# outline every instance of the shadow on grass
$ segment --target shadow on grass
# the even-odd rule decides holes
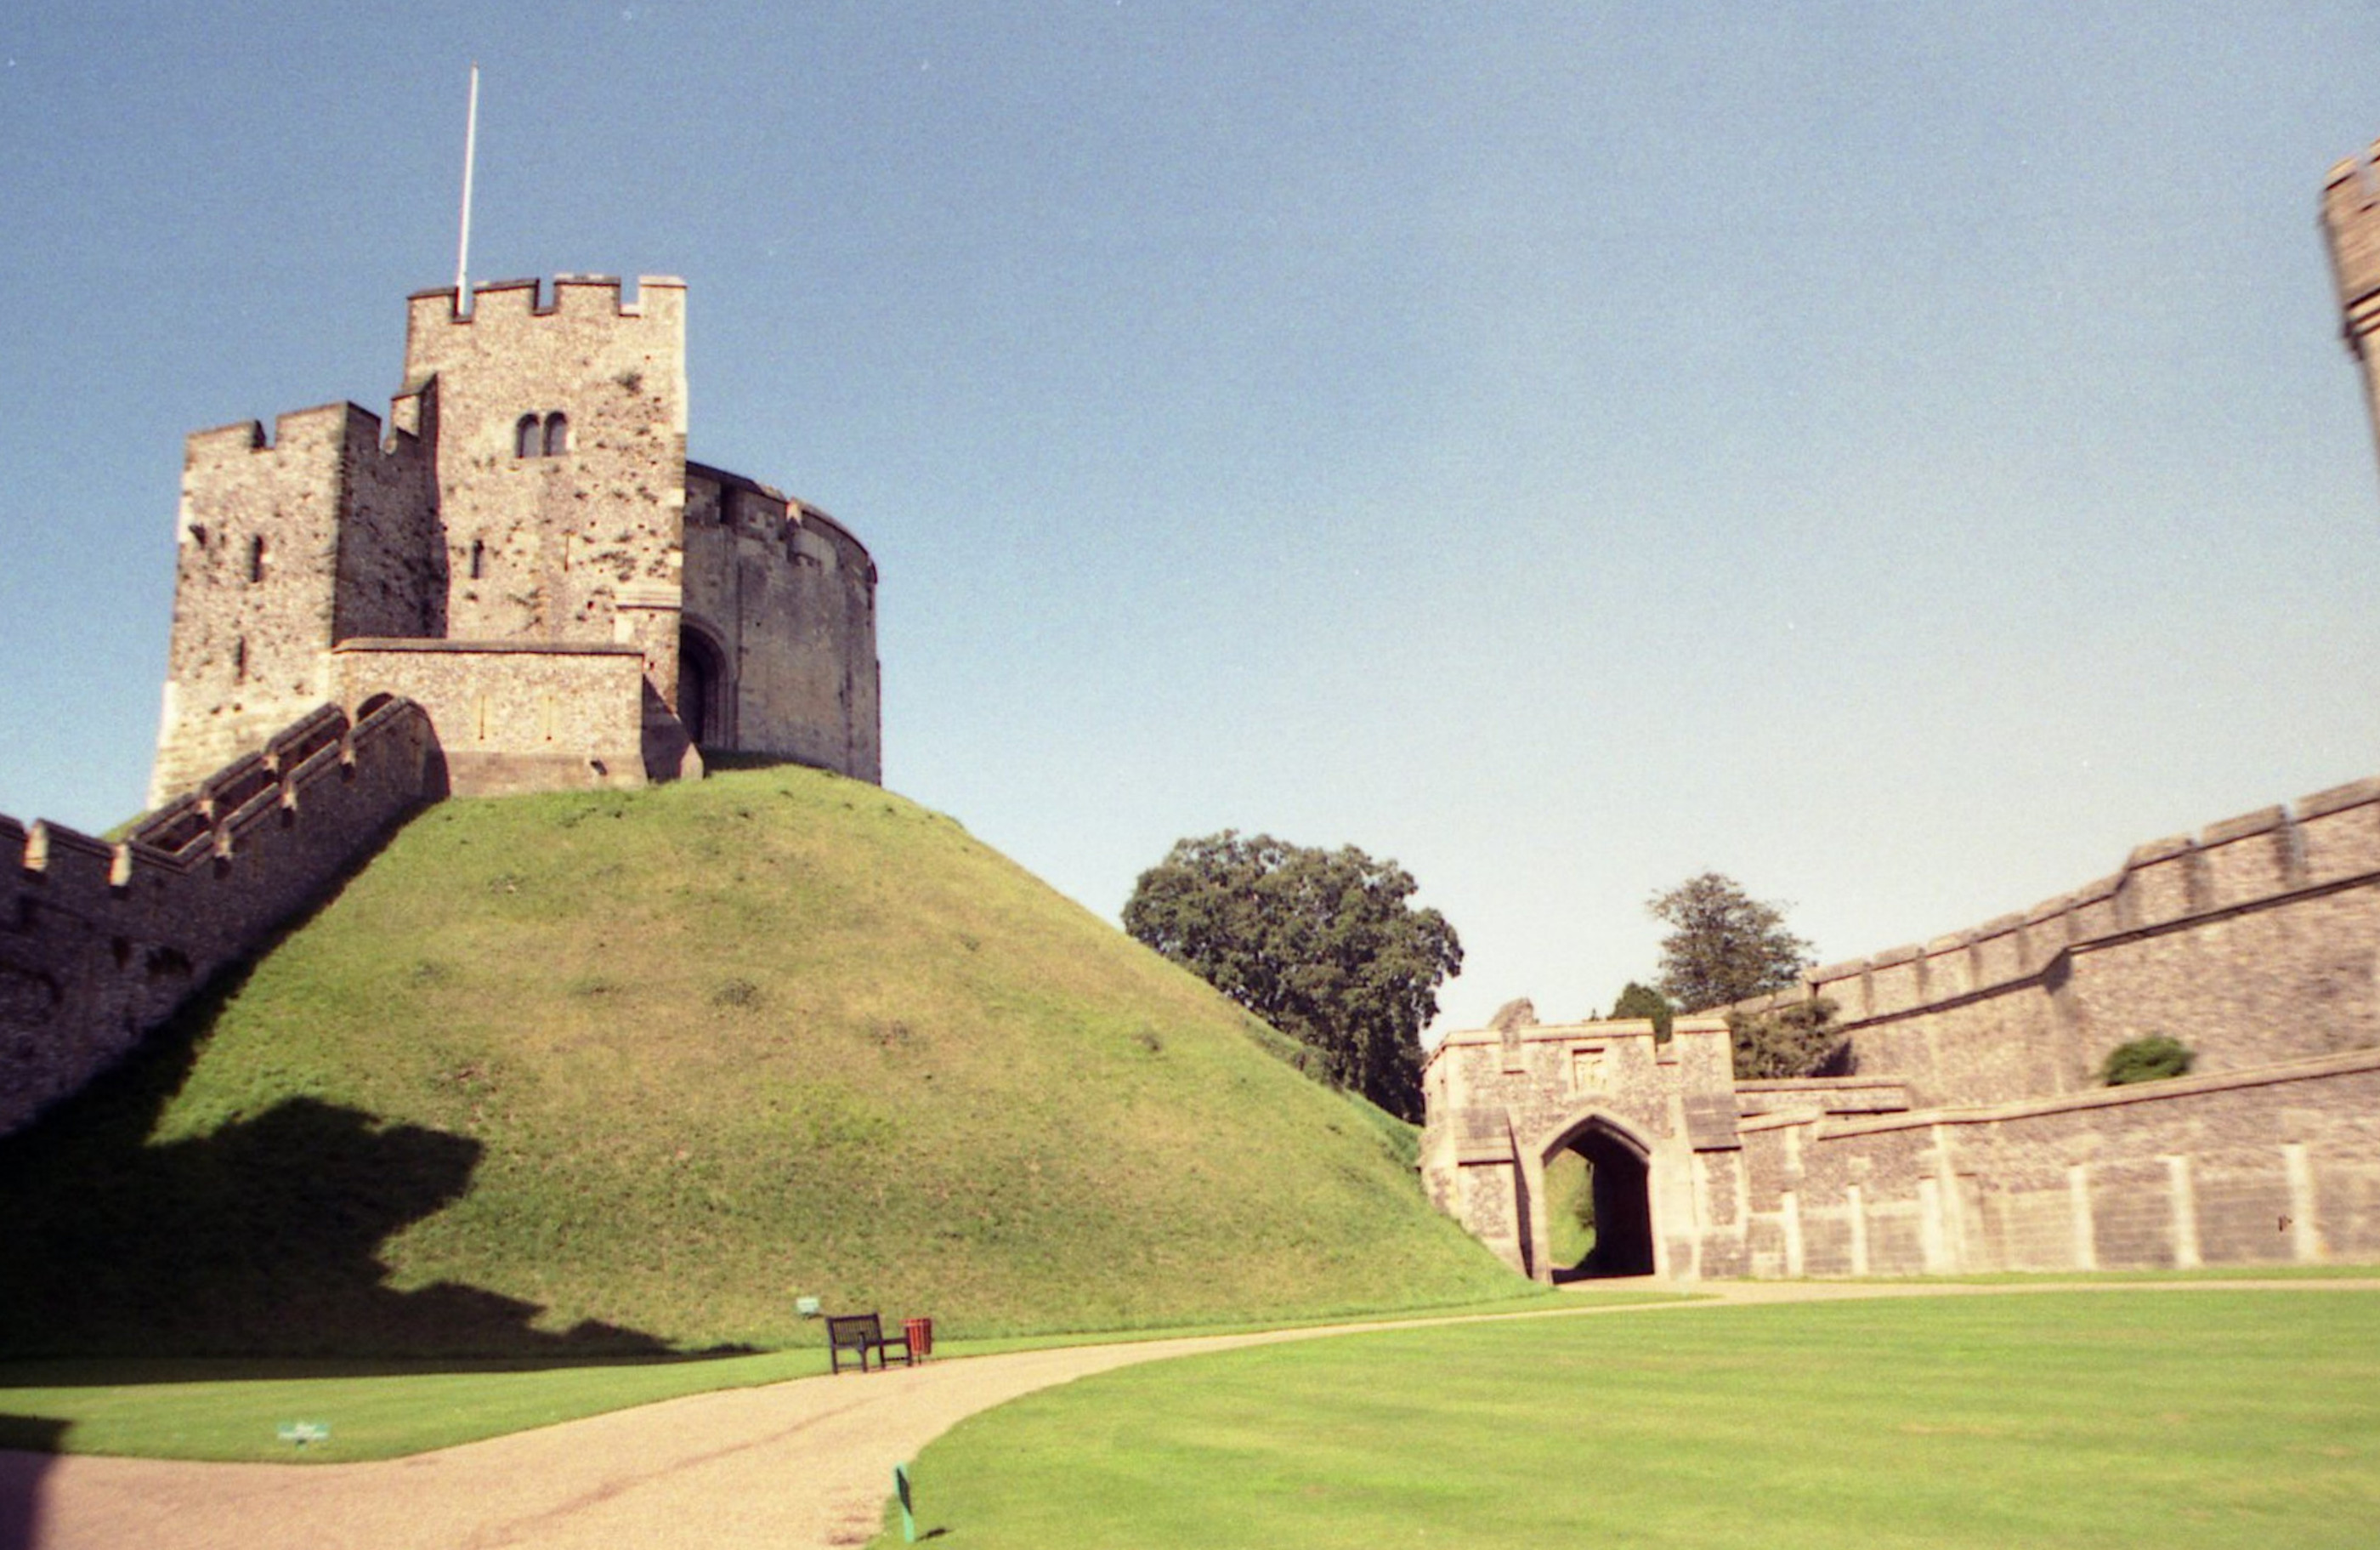
[[[468,1356],[515,1359],[526,1364],[673,1353],[651,1335],[590,1320],[559,1334],[532,1327],[540,1306],[472,1286],[443,1283],[407,1291],[391,1288],[378,1250],[391,1236],[462,1198],[484,1151],[478,1140],[414,1125],[387,1125],[360,1109],[296,1095],[202,1136],[152,1145],[148,1137],[194,1067],[220,1009],[246,979],[244,968],[218,977],[122,1063],[18,1134],[0,1140],[0,1220],[8,1223],[6,1252],[0,1254],[0,1358],[158,1359],[201,1357],[333,1357],[357,1361]],[[122,1372],[96,1381],[134,1381]]]
[[[0,1453],[0,1550],[29,1550],[36,1544],[41,1525],[41,1488],[43,1478],[55,1465],[53,1459],[70,1423],[48,1418],[0,1414],[0,1450],[18,1450]]]

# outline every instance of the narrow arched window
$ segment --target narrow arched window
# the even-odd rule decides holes
[[[547,416],[543,430],[543,453],[548,456],[559,456],[568,451],[568,425],[565,416],[558,411]]]
[[[484,544],[482,541],[475,540],[471,547],[468,565],[469,579],[478,580],[482,578],[484,563]]]
[[[236,681],[244,682],[248,673],[248,644],[244,636],[236,641],[234,654],[234,663]]]
[[[251,540],[249,559],[249,581],[260,582],[264,579],[266,541],[262,535],[255,535]]]
[[[522,415],[516,425],[516,455],[522,459],[540,455],[540,418],[532,413]]]

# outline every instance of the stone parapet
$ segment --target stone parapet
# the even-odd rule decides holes
[[[432,726],[449,792],[460,796],[503,795],[525,790],[639,787],[656,775],[647,767],[646,659],[638,645],[599,642],[427,641],[395,639],[346,641],[333,653],[334,694],[353,714],[387,697],[418,703]],[[678,774],[674,755],[660,779]]]
[[[1724,1009],[1755,1014],[1815,997],[1833,1002],[1860,1074],[1902,1079],[1924,1105],[2068,1092],[2088,1085],[2106,1051],[2129,1039],[2161,1032],[2192,1046],[2204,1069],[2235,1068],[2380,1043],[2380,779],[2358,781],[2135,848],[2118,873],[1975,928],[1814,970],[1797,987]]]
[[[0,1135],[14,1130],[115,1062],[217,972],[255,951],[273,931],[313,904],[407,812],[438,791],[431,726],[418,706],[393,700],[352,724],[334,707],[319,708],[138,824],[122,842],[111,843],[54,824],[0,822]]]

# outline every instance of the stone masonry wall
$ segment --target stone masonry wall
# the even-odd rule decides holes
[[[1742,1193],[1726,1025],[1717,1019],[1680,1019],[1666,1044],[1643,1019],[1548,1026],[1508,1017],[1497,1028],[1450,1034],[1430,1053],[1423,1074],[1427,1116],[1418,1165],[1427,1194],[1514,1268],[1543,1278],[1550,1275],[1542,1169],[1550,1158],[1591,1130],[1642,1156],[1656,1262],[1665,1274],[1684,1277],[1741,1273]]]
[[[2380,1044],[2380,780],[2365,780],[2235,819],[2136,848],[2118,873],[2036,907],[1950,936],[1813,971],[1798,990],[1744,1004],[1751,1010],[1813,995],[1832,1000],[1850,1036],[1857,1072],[1905,1079],[1918,1105],[1972,1103],[2088,1091],[2108,1049],[2135,1037],[2165,1032],[2193,1048],[2199,1072],[2235,1070]]]
[[[349,403],[283,414],[271,439],[255,421],[192,434],[186,445],[177,554],[176,601],[159,747],[149,801],[154,807],[239,753],[261,747],[270,735],[325,699],[321,654],[336,637],[341,517],[352,476],[371,487],[422,485],[427,458],[419,443],[404,434],[382,455],[377,418]],[[404,590],[382,567],[358,556],[355,567],[379,597],[382,586]],[[416,595],[396,604],[420,615]]]
[[[451,795],[500,795],[530,790],[641,787],[648,780],[639,699],[645,688],[642,654],[634,645],[525,641],[477,642],[383,639],[344,641],[334,654],[334,697],[355,716],[381,699],[395,696],[419,705],[429,720]]]
[[[340,471],[342,517],[339,523],[334,641],[362,637],[437,637],[445,634],[448,577],[431,446],[407,432],[395,432],[390,453],[382,453],[378,420],[358,410],[349,420]],[[426,409],[434,439],[434,402]]]
[[[685,627],[716,649],[726,680],[718,696],[721,725],[704,728],[708,746],[782,756],[878,782],[881,764],[875,628],[875,568],[863,545],[824,512],[740,476],[692,463],[686,469]]]
[[[0,1135],[12,1131],[116,1061],[218,970],[255,951],[275,928],[321,899],[327,887],[418,804],[437,792],[429,721],[409,702],[391,702],[353,726],[334,707],[319,708],[147,818],[120,845],[57,826],[0,817],[0,854],[16,860],[0,877]]]
[[[1759,1275],[1846,1275],[2159,1268],[2380,1260],[2380,1050],[2360,1050],[2243,1069],[2026,1101],[1866,1117],[1767,1116],[1742,1123],[1750,1196],[1749,1271]]]
[[[458,639],[630,642],[646,648],[649,677],[666,701],[676,694],[687,400],[685,372],[685,286],[672,277],[645,276],[632,303],[614,278],[564,275],[554,280],[551,302],[540,306],[539,281],[509,281],[475,287],[469,311],[458,311],[452,288],[410,297],[405,371],[409,383],[437,381],[438,501],[448,552],[447,633]],[[550,454],[541,438],[526,457],[518,443],[523,416],[542,422],[560,414],[567,430]]]
[[[2371,336],[2380,330],[2380,179],[2375,179],[2370,159],[2342,160],[2330,170],[2321,199],[2321,213],[2336,282],[2345,340],[2358,362],[2376,434],[2380,434],[2380,352],[2371,348]],[[2372,155],[2380,158],[2380,145],[2374,146]]]

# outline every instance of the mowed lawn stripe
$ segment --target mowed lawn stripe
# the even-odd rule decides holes
[[[2210,1291],[1911,1300],[1663,1312],[1613,1319],[1480,1324],[1347,1336],[1127,1369],[1027,1397],[965,1422],[924,1452],[915,1469],[926,1526],[954,1550],[992,1547],[1507,1545],[1524,1543],[1682,1546],[2368,1545],[2380,1541],[2380,1294]]]

